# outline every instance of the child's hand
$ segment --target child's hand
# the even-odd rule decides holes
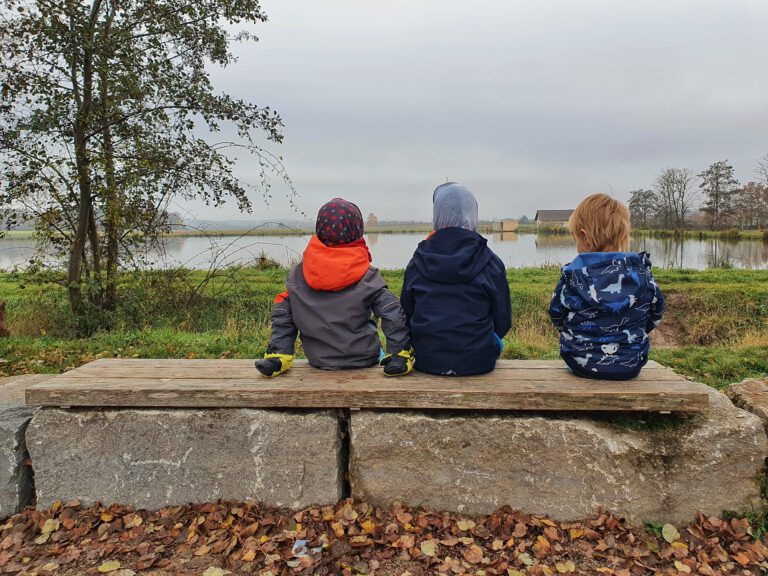
[[[397,355],[387,355],[380,361],[380,365],[384,367],[384,372],[385,376],[400,376],[408,374],[412,371],[415,358],[413,356],[408,350],[401,350]]]
[[[255,362],[256,369],[263,375],[269,377],[275,377],[285,372],[291,368],[294,359],[294,355],[284,354],[266,354],[264,358]]]

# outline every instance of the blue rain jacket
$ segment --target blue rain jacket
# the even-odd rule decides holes
[[[648,333],[660,324],[664,309],[664,297],[652,275],[650,256],[646,253],[618,253],[582,253],[572,262],[564,267],[549,308],[550,319],[560,332],[560,350],[562,358],[577,375],[592,378],[623,380],[635,377],[648,360],[649,346]]]
[[[461,228],[452,227],[439,230],[420,243],[406,269],[401,298],[401,304],[406,314],[415,355],[415,369],[432,374],[449,375],[469,375],[486,373],[493,370],[501,349],[500,339],[511,329],[511,304],[504,264],[487,246],[487,240],[475,232]]]

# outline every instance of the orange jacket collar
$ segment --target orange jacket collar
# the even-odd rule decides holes
[[[322,243],[316,236],[312,236],[303,258],[303,275],[308,285],[315,290],[338,291],[354,284],[362,278],[370,267],[370,254],[364,241],[360,240],[349,244],[345,244],[329,247]]]

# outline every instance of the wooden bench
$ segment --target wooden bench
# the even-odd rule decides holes
[[[602,506],[636,523],[644,520],[685,524],[699,511],[706,516],[756,507],[762,500],[768,439],[761,421],[704,384],[691,383],[656,363],[650,363],[636,380],[625,382],[590,381],[575,377],[558,361],[501,361],[493,373],[475,377],[438,377],[415,373],[403,378],[385,378],[380,368],[346,371],[321,371],[299,361],[290,372],[273,380],[260,377],[250,360],[157,360],[103,359],[27,388],[26,403],[37,408],[25,434],[34,473],[37,506],[46,507],[60,500],[116,502],[147,509],[208,501],[254,499],[267,505],[300,509],[313,504],[332,504],[347,495],[383,508],[396,501],[435,509],[485,515],[503,506],[562,519],[581,519]],[[694,417],[664,419],[662,426],[644,412],[698,413]],[[618,411],[632,411],[635,418],[611,418]]]
[[[570,373],[561,361],[537,361],[509,360],[499,361],[494,372],[474,377],[438,377],[415,372],[404,378],[386,378],[379,369],[327,371],[312,368],[304,361],[297,361],[291,371],[275,379],[262,378],[256,371],[251,360],[154,359],[101,359],[26,389],[27,406],[81,407],[186,408],[347,408],[476,410],[704,412],[710,401],[706,391],[657,363],[650,361],[637,379],[625,382],[596,381],[579,378]]]

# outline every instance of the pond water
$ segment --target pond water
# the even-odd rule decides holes
[[[298,262],[310,236],[253,236],[248,237],[224,237],[212,239],[204,237],[166,238],[163,249],[146,255],[155,268],[183,265],[194,268],[204,268],[251,263],[262,254],[283,264]],[[703,269],[723,266],[752,269],[768,269],[768,244],[761,241],[727,241],[711,239],[704,240],[642,237],[632,241],[631,250],[649,252],[655,267]],[[539,236],[532,234],[487,234],[489,245],[500,257],[507,267],[537,267],[543,265],[561,265],[572,260],[576,253],[573,241],[567,236]],[[404,268],[423,236],[418,234],[373,234],[366,235],[375,265],[383,269]],[[33,239],[0,239],[0,268],[7,269],[26,263],[35,253]]]

